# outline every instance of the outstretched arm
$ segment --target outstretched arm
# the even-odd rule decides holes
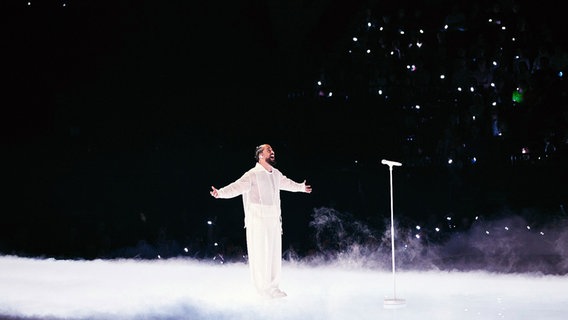
[[[251,173],[247,172],[237,180],[225,186],[218,189],[211,185],[211,189],[210,193],[214,198],[225,199],[236,197],[250,190],[251,184]]]

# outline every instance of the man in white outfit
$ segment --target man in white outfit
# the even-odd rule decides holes
[[[245,217],[245,221],[248,261],[252,281],[259,294],[266,297],[275,298],[285,297],[286,293],[279,288],[281,274],[282,254],[282,233],[281,210],[280,190],[295,192],[311,193],[311,186],[306,184],[305,180],[300,184],[288,178],[273,166],[275,162],[275,154],[270,144],[264,144],[257,147],[255,151],[256,163],[254,167],[243,174],[239,179],[222,188],[216,189],[213,185],[210,194],[216,198],[233,198],[242,194]]]

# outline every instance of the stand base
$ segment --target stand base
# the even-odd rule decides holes
[[[406,307],[406,300],[404,299],[396,298],[392,298],[390,299],[384,299],[384,308],[390,309],[401,308]]]

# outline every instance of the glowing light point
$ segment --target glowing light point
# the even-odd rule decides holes
[[[188,253],[189,251],[187,247],[185,247],[184,250],[184,252]]]
[[[435,230],[437,232],[441,231],[440,230],[440,228],[436,227]]]
[[[208,220],[207,223],[208,225],[212,225],[214,223],[210,220]]]

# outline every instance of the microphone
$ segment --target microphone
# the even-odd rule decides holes
[[[386,165],[393,166],[402,166],[402,163],[393,161],[391,161],[383,159],[382,161],[381,159],[381,163]]]

